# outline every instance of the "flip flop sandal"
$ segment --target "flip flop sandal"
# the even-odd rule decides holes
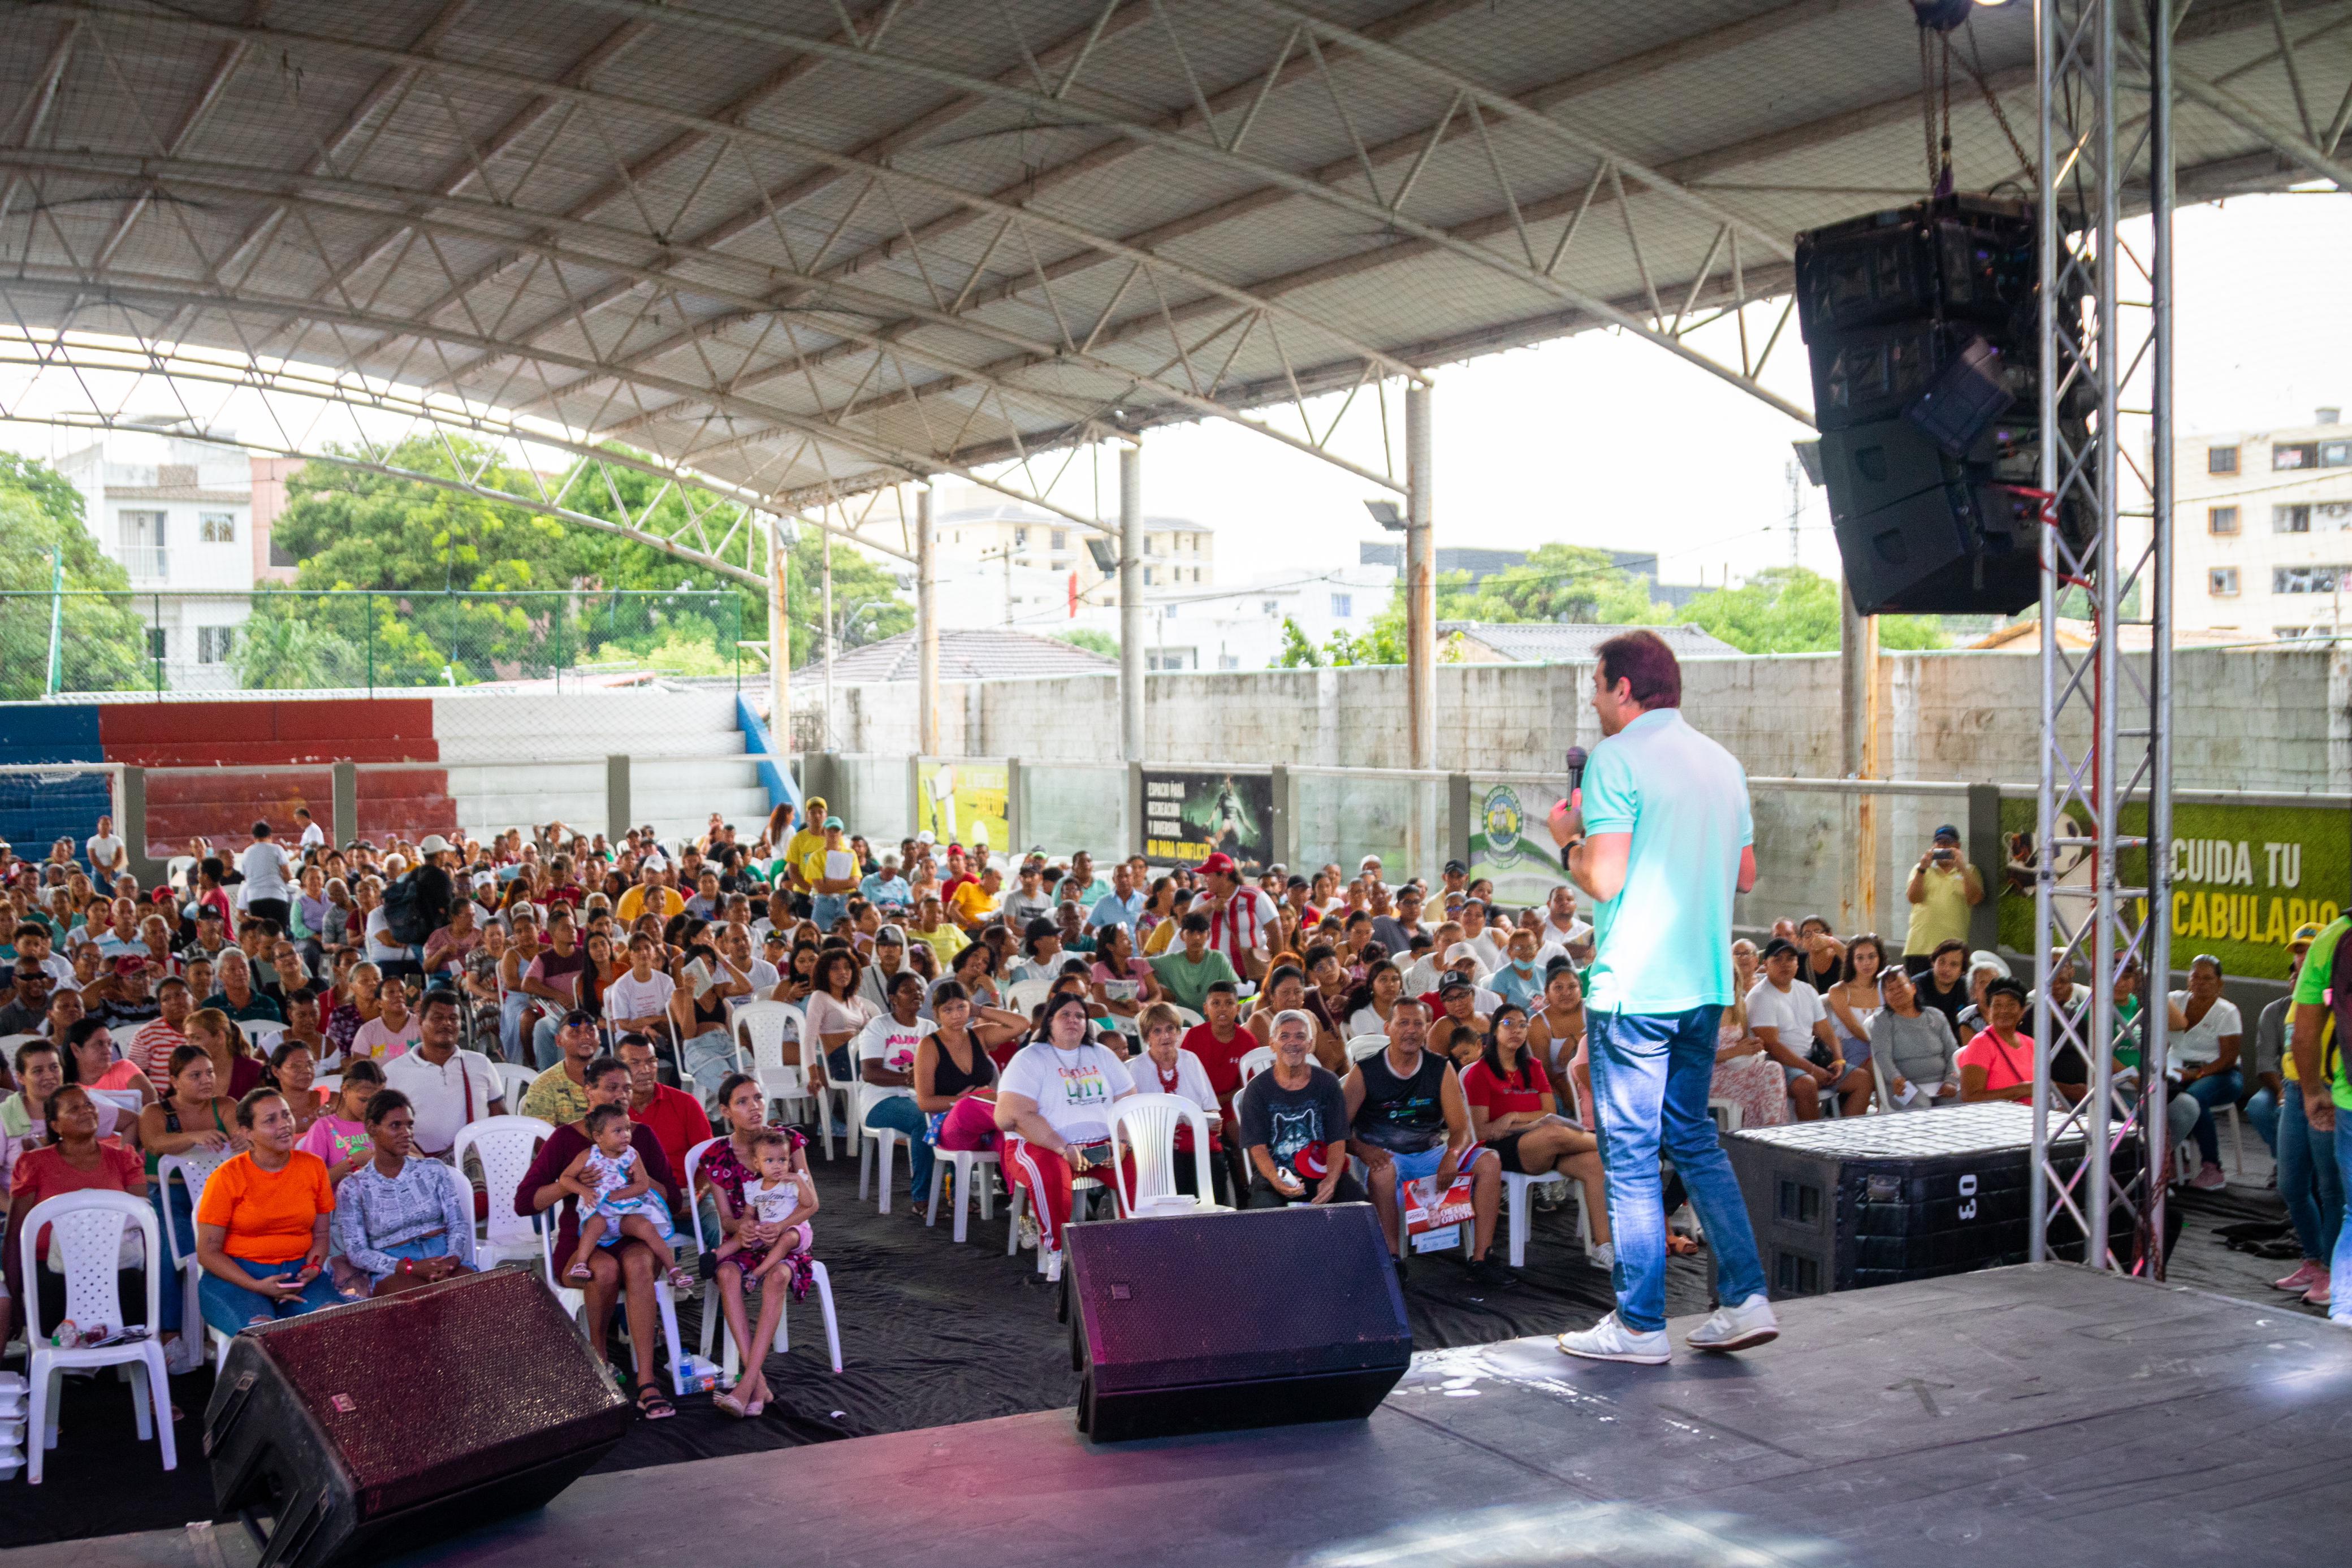
[[[661,1420],[674,1417],[677,1414],[676,1406],[657,1387],[647,1385],[639,1389],[635,1402],[642,1417],[648,1420]]]

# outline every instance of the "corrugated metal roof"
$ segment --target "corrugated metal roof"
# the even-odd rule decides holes
[[[1508,663],[1554,663],[1593,658],[1601,642],[1632,629],[1623,625],[1573,622],[1534,622],[1514,623],[1440,621],[1436,629],[1441,638],[1457,634],[1490,649]],[[1678,656],[1739,654],[1740,650],[1692,625],[1664,625],[1646,628],[1661,636]]]
[[[126,334],[332,369],[355,396],[389,383],[562,424],[567,439],[623,441],[784,507],[1185,419],[1250,416],[1294,444],[1323,437],[1281,403],[1615,320],[1693,353],[1683,329],[1733,299],[1783,287],[1795,232],[1908,199],[1926,184],[1917,33],[1897,0],[1653,0],[1629,5],[1432,0],[1200,0],[1168,5],[1082,0],[186,0],[150,9],[64,0],[15,7],[1,40],[0,321]],[[2182,10],[2177,62],[2275,127],[2326,116],[2352,73],[2352,0],[2206,0]],[[2033,141],[2032,6],[1979,7],[1959,41],[1949,111],[1962,189],[2013,183]],[[2303,177],[2241,123],[2184,100],[2177,132],[2185,196],[2280,186]]]
[[[1118,662],[1061,640],[1008,630],[943,628],[939,634],[939,674],[942,681],[1117,673]],[[845,652],[835,662],[834,677],[837,682],[887,682],[917,680],[919,651],[916,635],[911,631]],[[813,663],[792,673],[795,683],[824,679],[823,664]]]

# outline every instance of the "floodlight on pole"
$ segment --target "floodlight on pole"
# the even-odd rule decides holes
[[[1380,526],[1388,531],[1405,532],[1409,526],[1402,509],[1394,501],[1376,498],[1367,500],[1363,503],[1368,512]]]

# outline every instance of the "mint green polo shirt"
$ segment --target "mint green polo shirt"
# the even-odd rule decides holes
[[[1753,842],[1753,823],[1744,769],[1726,748],[1686,724],[1677,709],[1663,708],[1643,714],[1592,749],[1582,780],[1582,821],[1587,834],[1631,833],[1626,879],[1618,897],[1595,905],[1596,954],[1587,984],[1588,1006],[1606,1013],[1668,1014],[1734,999],[1730,956],[1733,903],[1742,851]]]

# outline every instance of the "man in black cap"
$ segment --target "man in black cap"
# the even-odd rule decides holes
[[[1906,894],[1911,908],[1903,954],[1904,968],[1915,977],[1932,968],[1934,951],[1947,940],[1968,941],[1971,909],[1984,899],[1984,885],[1978,869],[1961,859],[1961,836],[1956,825],[1947,824],[1936,829],[1930,849],[1923,854],[1908,879]]]

